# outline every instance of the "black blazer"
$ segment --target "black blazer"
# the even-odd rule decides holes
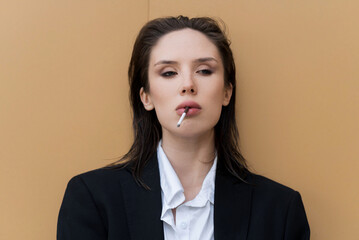
[[[125,240],[129,239],[134,240],[164,240],[163,227],[160,217],[162,209],[160,179],[157,159],[155,155],[145,167],[143,173],[143,180],[152,190],[147,190],[137,184],[128,169],[99,169],[76,176],[69,181],[58,217],[57,240]],[[224,169],[218,161],[215,183],[214,228],[214,239],[219,240],[283,240],[305,240],[309,239],[310,232],[303,204],[299,193],[287,187],[261,176],[250,174],[244,179],[247,183],[237,180]]]

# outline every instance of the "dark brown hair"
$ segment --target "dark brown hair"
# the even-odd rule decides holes
[[[238,139],[238,131],[235,116],[236,80],[236,74],[235,65],[229,41],[217,21],[207,17],[195,18],[190,18],[182,16],[174,17],[159,18],[148,22],[140,31],[135,42],[129,67],[128,73],[130,88],[130,99],[133,115],[133,119],[134,141],[129,151],[120,160],[108,166],[113,167],[121,167],[130,165],[132,170],[133,175],[137,182],[146,187],[146,186],[141,180],[141,173],[143,168],[151,157],[156,153],[157,147],[162,135],[162,129],[154,110],[150,111],[145,110],[139,96],[140,89],[143,87],[145,92],[149,91],[148,72],[149,61],[152,48],[162,36],[171,32],[187,28],[195,30],[204,34],[218,49],[222,59],[224,67],[224,71],[225,87],[232,85],[233,89],[230,102],[227,106],[223,106],[220,118],[215,127],[215,145],[217,152],[219,163],[234,176],[239,179],[243,179],[245,175],[248,171],[245,159],[241,154],[239,150]]]

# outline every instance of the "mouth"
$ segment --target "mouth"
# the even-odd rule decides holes
[[[187,113],[186,116],[192,116],[198,114],[201,110],[201,106],[197,103],[193,101],[187,101],[183,102],[179,105],[176,108],[176,113],[181,116],[185,110],[186,106],[187,107],[189,108]]]

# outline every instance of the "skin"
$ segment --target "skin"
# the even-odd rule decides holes
[[[228,105],[232,94],[232,87],[225,87],[224,80],[224,69],[220,54],[216,46],[201,32],[190,29],[184,29],[169,33],[161,37],[151,51],[148,74],[149,78],[149,91],[147,92],[141,89],[140,94],[141,100],[146,110],[150,111],[154,109],[162,128],[162,147],[179,178],[184,189],[186,201],[192,200],[199,193],[204,179],[211,167],[215,156],[214,137],[214,128],[220,117],[222,106]],[[176,111],[177,106],[185,101],[194,101],[200,105],[201,109],[197,114],[185,118],[180,127],[176,126],[180,116]]]

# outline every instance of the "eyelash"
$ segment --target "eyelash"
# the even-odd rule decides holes
[[[204,75],[210,75],[214,72],[212,70],[208,69],[203,69],[196,72],[199,73],[200,73]]]
[[[160,74],[162,75],[160,76],[165,77],[174,77],[172,76],[177,75],[177,73],[173,71],[167,71]]]
[[[177,72],[173,71],[167,71],[162,73],[161,72],[161,76],[167,78],[173,77],[174,76],[178,74]],[[203,70],[199,70],[195,73],[198,73],[204,75],[210,75],[214,72],[212,70],[208,69],[201,69]]]

